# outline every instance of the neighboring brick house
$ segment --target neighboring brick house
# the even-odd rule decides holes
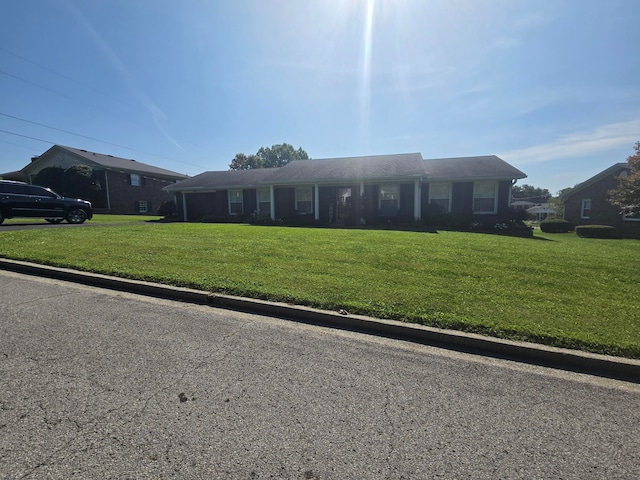
[[[154,214],[162,203],[173,200],[173,196],[162,189],[188,177],[185,175],[132,160],[59,145],[55,145],[41,155],[33,158],[32,162],[13,176],[32,183],[35,176],[43,169],[49,167],[59,167],[65,169],[78,164],[87,165],[93,169],[95,178],[102,188],[97,199],[92,199],[94,210],[98,213],[127,214]]]
[[[609,196],[608,192],[617,186],[619,177],[628,175],[631,169],[627,163],[617,163],[574,187],[565,197],[564,219],[570,222],[572,227],[583,225],[610,225],[614,227],[623,235],[640,236],[640,218],[623,215],[618,207],[608,202]]]
[[[524,173],[495,156],[487,156],[424,160],[420,153],[293,161],[282,167],[250,170],[206,172],[166,187],[166,191],[175,193],[179,217],[185,221],[198,221],[205,217],[215,221],[228,221],[239,220],[255,213],[290,223],[305,222],[319,222],[327,224],[368,224],[380,222],[405,223],[421,220],[436,214],[448,214],[464,218],[490,221],[510,211],[511,187],[517,179],[527,177]]]

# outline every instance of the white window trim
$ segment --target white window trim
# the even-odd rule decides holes
[[[231,209],[232,204],[236,204],[239,203],[241,206],[241,211],[240,215],[244,213],[244,207],[243,190],[241,189],[232,189],[228,191],[228,213],[233,216],[238,215],[238,213],[232,212],[232,207]],[[234,192],[240,192],[240,200],[239,202],[232,202],[232,193]]]
[[[296,213],[301,215],[306,214],[310,214],[314,212],[313,205],[313,187],[296,187],[295,190],[295,207]],[[299,193],[304,190],[308,192],[309,200],[300,200],[302,201],[311,203],[308,211],[302,211],[298,208],[299,198]]]
[[[498,193],[498,182],[474,182],[473,202],[472,209],[474,214],[478,214],[482,215],[486,214],[489,215],[497,213]],[[479,185],[489,185],[489,184],[493,185],[494,189],[493,202],[493,207],[492,211],[475,211],[475,203],[477,198],[491,198],[489,197],[480,197],[476,195],[476,190]]]
[[[138,212],[136,213],[149,213],[148,204],[149,203],[145,200],[139,200],[138,203]],[[142,207],[144,204],[144,210]]]
[[[141,175],[137,174],[130,174],[130,182],[131,186],[135,186],[136,187],[142,186],[142,179]],[[135,182],[134,180],[135,178]]]
[[[640,222],[640,216],[636,217],[628,217],[627,214],[623,213],[622,215],[622,219],[623,221],[634,222]]]
[[[262,188],[256,190],[256,197],[257,209],[258,213],[263,214],[269,214],[270,216],[271,208],[271,190],[268,188]],[[267,203],[269,204],[269,208],[264,212],[260,211],[260,204],[263,203]],[[267,200],[262,202],[260,196],[261,192],[266,195]]]
[[[588,201],[589,203],[589,213],[592,209],[592,202],[591,198],[585,198],[581,200],[580,218],[583,219],[589,219],[591,218],[590,212],[589,215],[585,215],[584,213],[585,209],[585,205]]]
[[[432,200],[441,200],[445,197],[432,197],[432,188],[435,186],[439,186],[446,185],[448,192],[448,198],[447,196],[448,202],[447,209],[446,213],[450,213],[452,206],[452,184],[445,182],[437,182],[429,184],[429,190],[428,188],[429,196],[428,202],[431,203]]]

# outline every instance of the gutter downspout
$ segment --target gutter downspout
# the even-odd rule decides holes
[[[274,186],[270,184],[270,216],[272,221],[276,221],[275,210],[275,201]]]
[[[188,215],[187,208],[186,194],[183,190],[183,192],[181,192],[182,196],[183,210],[183,222],[187,222],[187,213]]]
[[[108,170],[104,170],[106,196],[107,209],[110,211],[111,210],[110,199],[110,193],[108,177]]]

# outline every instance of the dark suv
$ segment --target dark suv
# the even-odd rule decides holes
[[[68,223],[79,224],[93,217],[92,204],[86,200],[66,198],[59,195],[50,189],[43,187],[15,181],[0,180],[0,225],[5,218],[22,217],[29,217],[42,218],[51,223],[59,223],[66,219]]]

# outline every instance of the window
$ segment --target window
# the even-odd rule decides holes
[[[2,193],[13,194],[17,194],[24,195],[29,194],[28,190],[26,185],[22,184],[2,183],[1,188]]]
[[[58,198],[57,194],[50,190],[39,186],[30,185],[26,187],[29,195],[36,196],[51,198]]]
[[[142,180],[140,175],[136,174],[131,174],[130,177],[130,182],[131,186],[141,186],[142,184]]]
[[[581,218],[585,219],[589,219],[591,215],[591,203],[592,203],[590,198],[587,198],[582,200],[581,209]]]
[[[270,215],[271,211],[270,189],[259,189],[257,191],[258,213],[265,215]]]
[[[137,204],[137,212],[140,213],[148,213],[148,202],[146,201],[138,201]]]
[[[497,197],[496,193],[497,187],[497,182],[478,182],[474,184],[474,195],[473,212],[477,214],[495,214],[497,210],[496,207],[496,201]]]
[[[397,215],[400,206],[399,202],[400,198],[400,189],[399,185],[380,185],[379,202],[379,206],[382,215],[393,216]]]
[[[623,213],[622,217],[623,221],[635,221],[640,222],[640,212],[630,212],[628,213]]]
[[[228,194],[229,196],[229,215],[243,215],[243,191],[239,189],[237,190],[229,190]]]
[[[295,196],[296,210],[298,214],[307,214],[312,213],[312,187],[306,187],[302,188],[295,188]]]
[[[432,205],[436,205],[441,207],[444,213],[450,213],[451,189],[451,184],[447,183],[434,183],[429,185],[429,203]]]

